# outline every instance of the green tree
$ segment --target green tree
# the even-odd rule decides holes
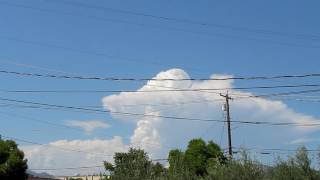
[[[177,149],[176,149],[169,151],[168,160],[169,164],[170,164],[168,172],[168,176],[167,178],[171,180],[191,180],[196,178],[195,174],[192,173],[189,169],[185,163],[184,154],[185,153]]]
[[[158,164],[153,164],[146,153],[143,150],[131,148],[128,153],[116,153],[114,157],[114,165],[108,162],[104,162],[105,168],[106,170],[110,172],[111,178],[113,180],[123,180],[127,179],[136,180],[143,180],[156,179],[165,173],[165,170],[161,164],[157,163]]]
[[[207,169],[208,165],[221,164],[225,163],[226,159],[221,150],[219,146],[211,141],[207,143],[201,139],[192,139],[189,143],[187,148],[185,152],[178,150],[174,150],[170,151],[169,156],[169,163],[170,165],[169,170],[169,174],[174,174],[179,175],[183,174],[188,177],[192,177],[191,174],[199,177],[203,176],[207,174]]]
[[[0,139],[0,179],[3,180],[23,180],[27,179],[27,173],[26,175],[27,165],[27,161],[24,157],[24,153],[20,150],[18,149],[17,145],[14,141],[8,140],[4,140]]]

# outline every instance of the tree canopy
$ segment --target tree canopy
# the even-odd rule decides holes
[[[187,148],[185,152],[176,149],[170,151],[169,156],[169,163],[170,165],[169,172],[183,171],[187,171],[198,176],[202,176],[207,174],[207,169],[209,165],[222,164],[226,163],[226,158],[218,145],[211,141],[207,143],[201,139],[192,139],[189,143]]]
[[[114,157],[114,164],[105,161],[105,167],[110,173],[111,180],[122,180],[126,179],[141,180],[285,180],[289,179],[294,180],[316,180],[320,179],[320,171],[312,167],[312,163],[309,157],[308,150],[304,147],[299,148],[295,154],[286,160],[279,159],[271,166],[264,165],[259,161],[255,160],[246,150],[242,150],[232,159],[227,159],[218,145],[211,141],[207,142],[201,139],[192,139],[189,143],[185,151],[177,149],[171,150],[168,155],[168,164],[165,162],[166,167],[159,163],[153,163],[151,159],[148,157],[147,153],[140,149],[131,149],[126,153],[116,153]],[[320,152],[319,154],[319,162],[320,160]]]
[[[114,165],[109,162],[104,162],[105,168],[106,170],[110,172],[111,178],[113,180],[122,180],[127,179],[136,180],[151,179],[155,179],[163,174],[164,168],[160,163],[158,163],[154,164],[149,158],[146,152],[143,151],[143,150],[131,148],[127,153],[115,153],[114,160]]]
[[[0,139],[0,179],[3,180],[22,180],[27,179],[27,173],[26,175],[27,165],[27,161],[28,160],[24,159],[24,155],[23,151],[19,150],[16,143],[14,141],[8,140],[4,140]]]

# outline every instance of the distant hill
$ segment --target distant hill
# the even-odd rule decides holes
[[[27,174],[28,174],[35,177],[44,178],[54,178],[54,176],[45,172],[39,173],[29,170],[27,170]]]

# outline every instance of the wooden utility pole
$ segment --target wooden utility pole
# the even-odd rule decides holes
[[[228,92],[226,95],[220,94],[220,96],[225,97],[226,101],[225,108],[226,113],[226,117],[228,133],[228,154],[230,159],[232,159],[233,153],[232,149],[232,145],[231,128],[231,122],[230,111],[229,100],[231,100],[231,99],[228,94]]]

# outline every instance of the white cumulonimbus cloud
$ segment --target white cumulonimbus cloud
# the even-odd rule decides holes
[[[154,158],[166,158],[169,150],[173,148],[184,148],[189,140],[193,138],[201,137],[207,140],[213,140],[224,148],[226,145],[226,132],[224,122],[191,121],[184,119],[178,119],[162,118],[166,116],[216,120],[220,121],[224,121],[224,112],[222,108],[224,100],[219,93],[226,93],[226,90],[214,91],[173,91],[151,92],[140,92],[143,91],[152,91],[176,89],[211,89],[234,88],[233,80],[220,81],[216,80],[192,81],[149,81],[142,87],[135,92],[124,92],[117,94],[107,96],[103,98],[103,105],[108,111],[123,112],[128,114],[111,114],[114,120],[119,120],[135,124],[136,127],[132,133],[130,140],[130,144],[125,145],[120,137],[116,137],[110,140],[92,140],[60,141],[49,144],[60,145],[64,147],[81,149],[94,152],[101,152],[111,154],[118,151],[126,151],[130,145],[143,148]],[[232,125],[233,146],[256,147],[264,148],[285,147],[292,144],[291,142],[302,137],[306,137],[311,132],[318,129],[318,127],[271,126],[267,125],[252,125],[236,123],[238,121],[294,122],[295,123],[314,123],[320,121],[315,117],[294,111],[283,102],[279,100],[271,100],[259,98],[244,98],[240,99],[235,99],[230,102],[232,120],[235,121]],[[96,164],[102,160],[100,157],[89,154],[73,153],[67,154],[63,151],[52,148],[47,148],[40,146],[26,146],[24,148],[31,167],[63,167],[67,166]],[[190,79],[189,75],[184,71],[180,69],[172,69],[158,73],[153,79]],[[230,95],[239,97],[253,95],[252,92],[229,90]],[[210,78],[215,78],[232,77],[227,75],[218,75],[214,74]],[[88,132],[92,131],[92,127],[84,126],[84,129]],[[145,114],[148,116],[135,116],[131,114]],[[83,174],[86,173],[81,170],[76,171]],[[69,164],[64,162],[73,162]],[[90,172],[94,171],[90,168]],[[38,156],[42,154],[45,156]]]
[[[91,134],[94,130],[99,129],[103,129],[111,127],[109,124],[104,121],[98,120],[81,121],[79,120],[71,120],[66,122],[66,125],[73,127],[77,127],[82,129],[84,130],[86,134]]]
[[[190,139],[198,137],[203,137],[206,139],[211,139],[225,147],[225,136],[223,129],[224,123],[214,122],[191,121],[180,119],[160,118],[163,116],[171,116],[203,119],[224,120],[222,107],[224,103],[224,99],[220,96],[220,92],[226,94],[227,90],[213,91],[173,91],[151,92],[138,92],[141,91],[151,91],[181,89],[224,89],[229,88],[228,93],[237,97],[254,95],[249,92],[229,90],[234,87],[233,80],[227,80],[223,81],[219,80],[187,81],[149,81],[142,87],[135,92],[124,92],[119,94],[107,96],[103,98],[103,105],[110,111],[124,112],[146,114],[155,114],[161,117],[153,117],[130,116],[117,114],[113,114],[113,118],[135,123],[136,127],[131,138],[131,143],[136,144],[150,151],[153,155],[164,156],[168,153],[165,149],[174,147],[183,148]],[[311,116],[296,112],[288,107],[286,104],[279,100],[271,100],[260,98],[240,98],[230,102],[231,106],[232,120],[239,121],[291,122],[298,123],[310,123],[319,122],[318,119]],[[234,130],[233,133],[234,146],[244,146],[277,147],[282,146],[306,133],[319,128],[311,127],[275,126],[263,125],[250,125],[233,123]],[[189,75],[184,71],[180,69],[171,69],[160,73],[153,78],[156,79],[190,79]],[[227,75],[218,75],[214,74],[210,78],[219,78],[232,77]]]

